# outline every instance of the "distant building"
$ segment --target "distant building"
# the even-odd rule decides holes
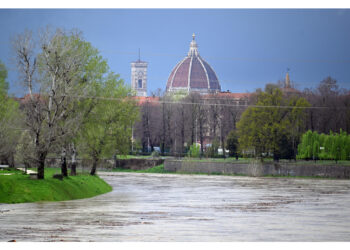
[[[136,92],[136,96],[142,96],[146,97],[147,95],[147,71],[148,63],[140,60],[140,56],[139,54],[139,59],[136,61],[131,63],[131,85],[132,89]]]
[[[289,73],[288,71],[286,74],[286,75],[283,88],[281,89],[283,93],[287,95],[291,95],[300,94],[300,91],[299,91],[291,86],[290,78]]]
[[[201,94],[216,93],[221,91],[221,89],[217,76],[215,72],[209,64],[199,55],[198,48],[197,44],[195,40],[195,34],[193,34],[193,38],[190,44],[190,48],[187,56],[176,65],[173,69],[168,79],[166,89],[167,92],[179,92],[177,91],[188,93],[193,92],[197,92]]]

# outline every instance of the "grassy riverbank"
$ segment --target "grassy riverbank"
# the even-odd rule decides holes
[[[174,173],[176,172],[171,172],[164,170],[164,164],[162,164],[145,170],[135,170],[120,168],[115,168],[111,171],[116,172],[128,172],[145,173]]]
[[[6,171],[8,173],[12,173],[12,175],[0,175],[0,203],[21,203],[26,202],[49,201],[59,201],[77,199],[88,198],[111,191],[112,187],[105,182],[105,181],[97,176],[92,176],[85,174],[79,174],[76,176],[70,176],[61,180],[52,178],[53,174],[57,173],[59,169],[45,168],[45,180],[33,180],[29,178],[29,175],[25,175],[20,171]],[[0,173],[6,173],[4,171],[0,171]]]
[[[229,158],[201,158],[203,159],[197,158],[185,158],[181,159],[182,161],[197,162],[216,162],[223,163],[244,164],[248,164],[257,161],[261,161],[254,158],[239,158],[237,161],[236,158],[231,157]],[[315,161],[311,160],[296,160],[298,161],[281,159],[276,163],[283,164],[304,165],[332,165],[339,166],[341,165],[346,166],[350,166],[350,161],[338,161],[337,163],[333,160],[319,160]],[[272,163],[275,161],[271,158],[265,158],[262,163]]]
[[[120,168],[116,168],[111,171],[114,172],[124,172],[143,173],[153,173],[172,174],[183,174],[187,175],[191,174],[202,175],[220,175],[239,176],[246,176],[244,175],[235,175],[231,174],[213,173],[209,173],[211,174],[205,173],[196,173],[178,172],[166,171],[164,168],[164,164],[162,164],[145,170],[135,170]]]
[[[215,162],[224,163],[224,162],[236,164],[249,164],[258,160],[255,158],[243,158],[241,157],[237,159],[235,157],[217,158],[208,158],[204,157],[200,158],[194,158],[184,157],[177,160],[193,162]],[[306,165],[333,165],[337,166],[339,165],[350,166],[350,161],[348,160],[339,161],[335,162],[334,160],[316,160],[318,161],[310,160],[295,160],[297,161],[291,160],[281,159],[277,162],[280,164]],[[118,159],[154,159],[151,155],[118,155]],[[271,158],[264,158],[263,163],[271,163],[275,161]],[[167,158],[171,158],[176,160],[176,158],[170,157],[161,157],[165,159]]]

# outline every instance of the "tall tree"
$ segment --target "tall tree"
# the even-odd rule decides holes
[[[349,98],[349,91],[344,89],[339,88],[336,80],[332,77],[328,76],[321,81],[319,85],[316,89],[305,89],[304,94],[305,97],[312,106],[317,107],[317,109],[310,109],[308,112],[308,124],[307,122],[308,129],[315,130],[322,133],[329,133],[330,130],[338,132],[342,129],[349,132],[350,126],[350,114],[349,109],[350,105]]]
[[[125,154],[129,152],[131,140],[131,135],[132,125],[138,117],[138,109],[134,100],[129,97],[131,93],[131,89],[125,86],[123,80],[120,80],[118,75],[110,72],[103,81],[103,85],[95,85],[97,97],[96,103],[90,113],[86,118],[83,123],[79,138],[79,146],[89,158],[92,158],[93,164],[90,173],[91,175],[95,175],[99,160],[103,157],[110,157],[117,152],[120,154]]]
[[[20,114],[19,107],[18,103],[8,96],[8,89],[9,85],[7,81],[7,71],[5,66],[0,60],[0,164],[7,164],[14,168],[14,157],[15,151],[19,137],[21,133],[20,122]]]
[[[49,152],[60,150],[69,139],[73,138],[85,113],[77,113],[77,98],[88,93],[91,85],[96,84],[96,78],[106,72],[106,62],[98,55],[98,51],[92,47],[89,43],[84,41],[80,33],[75,31],[65,31],[57,28],[55,31],[47,30],[42,32],[37,36],[41,38],[34,39],[31,32],[27,31],[17,36],[13,42],[13,47],[19,71],[23,85],[28,89],[28,95],[23,103],[26,127],[29,131],[28,136],[32,138],[33,143],[30,152],[28,156],[38,168],[38,178],[43,180],[44,174],[45,160]],[[38,92],[35,95],[34,90]]]
[[[262,159],[270,153],[272,153],[276,161],[281,157],[281,152],[287,146],[282,142],[286,138],[290,141],[292,136],[290,132],[295,124],[294,120],[296,119],[302,121],[304,114],[304,108],[308,106],[307,102],[301,98],[293,102],[289,102],[287,98],[283,96],[282,92],[277,86],[271,85],[267,85],[264,92],[262,91],[258,91],[258,100],[256,104],[259,107],[250,107],[242,114],[242,118],[237,125],[239,133],[239,142],[241,149],[248,150],[254,149],[255,155],[262,158]],[[300,122],[296,125],[300,126]]]

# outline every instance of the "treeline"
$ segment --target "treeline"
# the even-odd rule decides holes
[[[339,88],[335,79],[328,77],[321,81],[317,88],[300,91],[284,87],[283,83],[266,85],[264,90],[260,89],[252,93],[244,95],[236,95],[232,93],[221,93],[209,95],[201,95],[197,93],[183,94],[179,93],[170,95],[159,91],[153,96],[158,99],[147,99],[141,106],[141,120],[134,125],[134,142],[132,151],[138,153],[143,152],[144,154],[154,151],[157,146],[163,155],[184,156],[189,154],[190,147],[197,143],[200,147],[199,156],[208,157],[217,156],[217,149],[230,151],[231,156],[239,155],[253,157],[272,157],[276,160],[281,159],[296,159],[301,136],[309,129],[323,133],[328,133],[332,130],[338,133],[341,129],[350,134],[350,95],[348,90]]]
[[[131,89],[125,85],[118,75],[110,71],[106,61],[90,43],[84,40],[80,32],[58,29],[41,31],[37,34],[27,31],[16,36],[13,41],[13,53],[17,66],[17,71],[23,91],[27,93],[23,98],[15,100],[7,96],[8,84],[6,80],[7,74],[4,65],[0,63],[0,159],[0,163],[12,166],[16,164],[23,164],[27,167],[37,167],[39,180],[44,178],[45,160],[50,155],[61,155],[61,167],[63,176],[68,176],[67,167],[71,165],[71,174],[76,175],[76,159],[78,154],[83,158],[89,158],[93,160],[93,164],[90,174],[95,174],[99,159],[106,157],[110,158],[117,154],[127,154],[130,150],[132,125],[138,117],[138,108],[130,96],[132,95]]]
[[[297,159],[316,160],[335,160],[336,162],[340,160],[350,160],[350,134],[348,134],[344,131],[341,130],[340,133],[333,133],[332,130],[329,134],[319,133],[315,131],[308,130],[301,138],[301,142],[298,147],[298,152]]]
[[[221,93],[209,95],[201,95],[197,93],[183,94],[184,93],[168,94],[160,94],[158,93],[155,100],[151,98],[140,106],[141,120],[134,125],[134,143],[133,148],[134,152],[141,152],[148,153],[153,151],[157,146],[163,155],[186,156],[191,146],[196,143],[200,144],[200,156],[213,155],[206,153],[210,148],[215,147],[225,148],[227,136],[231,130],[235,130],[238,120],[249,101],[249,94],[240,99],[232,97],[232,93]]]
[[[328,134],[331,130],[339,133],[341,129],[350,134],[350,93],[349,89],[340,88],[336,80],[329,76],[321,81],[317,88],[313,89],[305,89],[301,94],[310,104],[313,108],[307,110],[306,129]]]

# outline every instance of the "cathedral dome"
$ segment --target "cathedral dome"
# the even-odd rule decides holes
[[[209,64],[199,55],[195,39],[195,35],[193,33],[193,39],[190,45],[190,49],[187,56],[175,66],[170,75],[168,79],[167,84],[166,90],[171,92],[174,91],[179,91],[194,92],[207,93],[220,92],[221,88],[216,74]]]

